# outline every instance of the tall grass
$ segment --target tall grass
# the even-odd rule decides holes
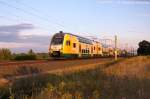
[[[150,95],[149,91],[150,89],[149,87],[150,85],[149,70],[146,68],[149,68],[149,63],[150,58],[146,57],[135,57],[137,58],[132,58],[116,62],[109,63],[104,66],[106,68],[97,67],[96,69],[80,71],[73,72],[60,75],[54,74],[48,74],[37,76],[31,76],[33,77],[19,79],[12,83],[11,90],[11,94],[7,94],[10,95],[12,99],[13,98],[18,99],[149,99]],[[135,73],[130,73],[128,72],[133,72],[136,71]],[[142,75],[140,74],[144,75],[146,76],[140,76]],[[146,69],[141,69],[141,68],[145,68]]]

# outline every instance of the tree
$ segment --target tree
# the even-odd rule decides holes
[[[22,61],[23,60],[36,60],[37,59],[36,54],[37,53],[33,53],[35,52],[31,49],[30,49],[27,54],[23,53],[21,54],[17,54],[14,58],[14,60],[18,60]]]
[[[28,52],[29,55],[34,55],[35,54],[33,50],[31,48]]]
[[[10,60],[12,57],[11,51],[10,50],[6,48],[2,48],[1,50],[0,48],[0,60]]]
[[[139,47],[137,51],[138,55],[150,55],[150,42],[145,40],[143,40],[143,41],[139,43]]]

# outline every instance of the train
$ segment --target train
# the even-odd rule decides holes
[[[110,56],[114,56],[114,52],[113,50],[115,49],[109,48],[104,48],[100,42],[96,41],[83,37],[69,33],[65,33],[61,31],[58,33],[54,34],[51,40],[49,48],[49,53],[51,57],[56,58],[88,58],[101,57]]]

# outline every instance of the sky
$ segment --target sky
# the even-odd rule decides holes
[[[138,43],[143,40],[150,40],[150,0],[0,0],[0,48],[8,48],[17,53],[20,52],[25,52],[31,49],[37,52],[48,52],[48,49],[51,37],[56,33],[60,31],[71,33],[85,37],[92,37],[102,39],[112,39],[113,42],[116,34],[118,38],[118,46],[121,48],[126,48],[130,49],[132,47],[136,49],[138,48]]]

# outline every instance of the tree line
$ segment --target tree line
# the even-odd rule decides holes
[[[15,54],[17,53],[12,53],[10,49],[4,48],[0,48],[0,60],[31,60],[44,59],[48,59],[49,56],[48,53],[35,53],[31,48],[27,53],[23,53]]]

